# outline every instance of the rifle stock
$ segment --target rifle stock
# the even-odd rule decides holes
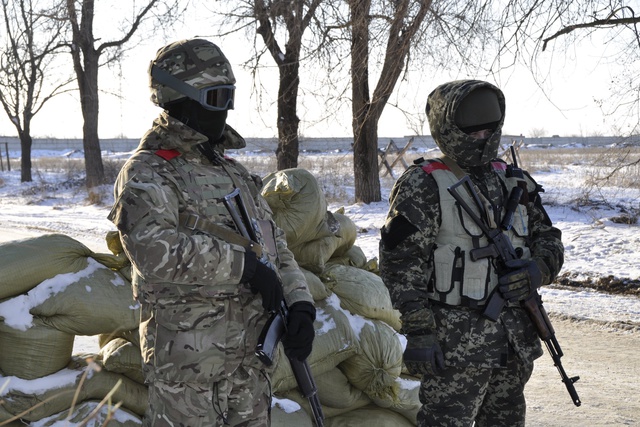
[[[467,214],[481,229],[490,243],[487,247],[474,249],[476,260],[487,255],[497,259],[503,264],[510,260],[519,258],[519,254],[513,246],[509,238],[500,227],[491,229],[486,222],[481,219],[482,215],[478,215],[458,192],[458,187],[464,187],[469,194],[476,202],[477,208],[481,210],[481,205],[478,201],[479,197],[469,177],[465,176],[457,183],[448,188],[449,192]],[[560,361],[563,354],[546,311],[542,303],[542,299],[537,290],[533,290],[531,295],[528,299],[521,303],[535,327],[540,338],[544,342],[553,361],[561,376],[563,382],[572,399],[575,406],[580,406],[581,402],[574,385],[580,376],[568,377]],[[497,320],[506,302],[497,288],[492,293],[483,311],[483,315],[493,320]],[[515,165],[510,165],[514,173],[522,177],[522,171]],[[516,199],[512,191],[510,202],[511,209],[515,209],[512,201]],[[500,226],[506,230],[511,225],[504,222]],[[519,188],[522,197],[522,189],[514,186],[514,191]],[[515,163],[515,156],[512,149],[512,153]]]

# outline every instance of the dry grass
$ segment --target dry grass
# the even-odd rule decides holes
[[[606,187],[640,188],[640,147],[578,147],[574,148],[528,148],[520,149],[518,155],[521,167],[534,175],[539,172],[560,171],[579,166],[581,170],[580,179],[584,181],[585,198],[588,199],[595,189]],[[299,153],[299,167],[309,170],[316,176],[329,202],[350,203],[355,202],[350,199],[354,185],[353,152],[343,152],[341,153]],[[41,180],[44,172],[64,173],[67,181],[77,183],[84,178],[84,160],[80,158],[56,157],[33,158],[33,174]],[[276,170],[276,154],[245,154],[240,152],[231,154],[249,170],[263,177]],[[103,159],[106,183],[113,183],[125,160]],[[398,162],[395,168],[393,177],[385,173],[384,167],[380,172],[381,188],[390,188],[405,168]],[[431,152],[409,151],[404,158],[408,164],[420,157],[429,158],[440,155],[438,151]],[[103,198],[93,192],[88,199],[92,203],[100,203]],[[392,155],[389,160],[394,160]]]

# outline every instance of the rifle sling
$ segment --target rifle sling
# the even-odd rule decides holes
[[[232,230],[229,229],[212,222],[204,218],[197,214],[187,211],[179,214],[179,221],[181,225],[190,230],[202,232],[219,238],[229,243],[239,245],[254,252],[258,258],[262,258],[262,247]]]
[[[443,155],[441,159],[445,164],[456,176],[459,180],[463,178],[467,175],[454,160],[448,157]]]

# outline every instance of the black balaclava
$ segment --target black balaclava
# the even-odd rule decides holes
[[[197,146],[201,152],[211,160],[217,159],[216,151],[222,152],[222,147],[216,149],[216,145],[224,141],[223,134],[225,127],[228,110],[216,111],[208,110],[201,106],[199,102],[188,98],[184,98],[165,106],[168,114],[185,124],[191,128],[207,137],[208,141]]]

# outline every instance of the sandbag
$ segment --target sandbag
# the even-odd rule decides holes
[[[332,296],[323,301],[316,302],[316,318],[314,325],[316,335],[313,344],[313,349],[307,360],[311,368],[314,378],[317,378],[340,363],[358,352],[358,342],[346,316],[339,307],[338,299]],[[272,383],[274,392],[281,392],[297,387],[289,362],[284,353],[281,343],[278,348],[278,363],[272,375]]]
[[[341,370],[336,367],[315,378],[318,397],[322,405],[324,405],[335,408],[352,408],[362,397],[363,392],[350,384],[348,378],[343,374]]]
[[[417,414],[421,407],[421,403],[419,399],[420,381],[414,377],[402,375],[395,380],[399,383],[397,399],[393,400],[386,398],[372,398],[373,403],[380,407],[386,408],[402,415],[410,421],[415,424],[417,419]]]
[[[344,215],[334,212],[331,216],[337,225],[333,234],[311,240],[297,246],[291,247],[292,252],[299,265],[317,274],[323,271],[327,263],[332,257],[344,255],[354,244],[357,236],[357,229],[355,223],[350,219]]]
[[[316,178],[307,170],[298,168],[292,168],[275,172],[268,175],[263,179],[263,186],[261,193],[273,211],[273,218],[276,223],[285,233],[288,246],[292,248],[305,242],[333,234],[326,220],[327,204],[322,190]]]
[[[361,315],[367,318],[382,320],[398,331],[401,329],[400,312],[393,308],[388,290],[380,277],[372,272],[354,267],[342,265],[330,265],[319,276],[328,288],[340,297],[342,307],[355,314]]]
[[[367,320],[356,334],[358,338],[360,350],[358,354],[354,355],[337,365],[352,385],[365,393],[370,397],[374,397],[396,401],[398,395],[399,385],[396,379],[400,376],[403,363],[403,350],[395,331],[390,328],[386,323],[378,320]]]
[[[324,425],[326,427],[407,427],[416,425],[416,423],[411,423],[403,416],[392,411],[372,405],[348,412],[326,419]]]
[[[274,402],[271,409],[271,427],[314,427],[314,424],[309,415],[300,405],[295,402],[285,399],[281,399],[277,396],[274,396]]]
[[[67,236],[60,234],[48,234],[37,237],[0,243],[0,300],[21,294],[31,289],[43,281],[59,274],[79,271],[87,267],[87,259],[93,252],[83,244]]]
[[[367,262],[367,258],[363,250],[357,245],[352,245],[345,253],[339,256],[334,255],[327,261],[326,266],[337,264],[365,269]]]
[[[7,411],[4,407],[3,403],[0,403],[0,423],[3,423],[1,427],[23,427],[26,425],[20,419],[14,419],[14,418],[15,416]],[[3,385],[6,380],[0,376],[0,385]],[[10,422],[6,421],[13,418],[14,420]],[[1,397],[0,401],[1,402]]]
[[[102,348],[112,340],[119,338],[122,338],[129,342],[133,343],[136,347],[140,348],[140,340],[139,329],[138,328],[128,331],[117,331],[113,333],[107,334],[102,334],[98,335],[98,342],[99,348]]]
[[[144,376],[142,370],[142,358],[140,348],[128,341],[122,338],[115,338],[101,348],[98,354],[104,368],[109,371],[122,374],[139,383],[144,384]]]
[[[355,243],[357,236],[357,227],[354,221],[345,215],[334,211],[333,216],[339,223],[339,229],[334,234],[339,239],[338,244],[332,255],[332,256],[341,256],[347,253],[347,252]]]
[[[51,327],[43,323],[41,319],[34,318],[29,328],[25,330],[17,329],[7,325],[4,321],[0,322],[0,370],[6,376],[14,376],[22,379],[29,380],[53,374],[66,366],[71,359],[74,341],[74,335]],[[0,304],[10,304],[17,298],[12,298]]]
[[[30,422],[39,420],[69,409],[77,392],[78,402],[93,400],[101,400],[120,382],[111,399],[113,403],[122,402],[122,407],[127,409],[140,416],[144,414],[148,404],[148,392],[145,386],[137,383],[122,375],[110,372],[104,369],[94,370],[82,380],[89,359],[97,360],[97,355],[83,355],[84,358],[74,357],[68,365],[68,369],[63,369],[51,375],[30,381],[12,382],[0,393],[0,398],[5,401],[4,409],[11,414],[16,415],[28,411],[21,418]],[[38,384],[47,384],[49,388],[43,390],[32,383],[34,381]]]
[[[121,407],[114,410],[114,408],[108,404],[102,404],[101,406],[99,401],[86,401],[75,406],[71,414],[66,410],[57,414],[52,415],[30,424],[31,427],[56,427],[62,425],[82,425],[88,427],[104,427],[108,421],[108,427],[140,427],[142,423],[142,417],[135,414]],[[92,418],[85,424],[81,424],[90,417]]]
[[[308,287],[314,301],[324,300],[331,295],[331,291],[326,288],[325,284],[321,281],[319,277],[313,273],[303,268],[300,268],[305,277]]]
[[[93,335],[109,333],[120,330],[130,330],[136,328],[139,323],[139,306],[133,299],[131,286],[120,274],[89,258],[87,268],[69,277],[56,276],[58,282],[53,289],[49,286],[41,292],[34,292],[42,286],[40,285],[26,295],[32,298],[34,303],[29,312],[34,315],[41,317],[43,322],[59,330],[78,335]],[[45,299],[44,291],[50,294]]]
[[[323,415],[325,416],[325,420],[357,409],[371,405],[372,401],[366,394],[362,393],[356,401],[352,402],[351,406],[338,408],[332,407],[325,404],[322,404]],[[313,414],[307,399],[302,396],[297,388],[281,392],[281,396],[287,399],[295,402],[302,407],[307,414]]]
[[[305,243],[291,249],[295,259],[300,266],[316,274],[322,273],[327,263],[339,245],[340,239],[334,235],[328,235]]]

